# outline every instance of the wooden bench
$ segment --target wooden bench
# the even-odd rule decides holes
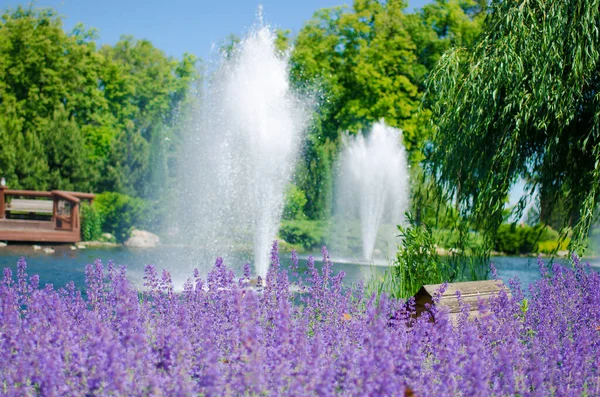
[[[505,286],[501,280],[484,280],[477,281],[449,283],[438,304],[438,308],[447,307],[449,311],[449,317],[454,323],[459,316],[461,311],[461,306],[455,292],[460,290],[463,303],[470,305],[470,310],[469,317],[472,318],[479,316],[478,307],[478,301],[481,299],[487,303],[490,297],[495,296],[503,289],[510,297],[510,290]],[[433,298],[441,286],[441,284],[434,284],[432,285],[423,285],[414,297],[417,317],[428,310],[426,304],[433,305]]]
[[[12,199],[6,206],[6,211],[14,212],[37,213],[37,214],[52,215],[53,213],[53,201],[47,200],[25,199]]]

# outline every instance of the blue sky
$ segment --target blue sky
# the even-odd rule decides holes
[[[180,57],[185,51],[206,59],[210,55],[213,43],[217,43],[231,33],[242,35],[255,21],[258,5],[263,4],[264,21],[275,27],[287,29],[297,32],[316,10],[346,4],[351,4],[351,0],[213,0],[209,1],[177,0],[39,0],[34,3],[39,7],[53,7],[64,17],[65,30],[70,30],[79,22],[99,30],[99,43],[115,44],[123,33],[148,40],[171,56]],[[26,1],[0,0],[0,9],[30,4]],[[430,1],[429,0],[411,0],[408,9],[419,8]]]

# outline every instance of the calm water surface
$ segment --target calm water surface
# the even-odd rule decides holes
[[[56,289],[73,280],[78,288],[83,288],[85,281],[85,266],[99,259],[106,265],[110,259],[118,266],[122,265],[126,266],[129,279],[137,286],[143,286],[143,269],[146,264],[153,264],[160,270],[165,269],[170,271],[176,287],[180,287],[187,278],[191,276],[194,268],[198,268],[205,275],[215,262],[188,248],[174,247],[164,247],[149,249],[136,249],[123,247],[115,248],[91,248],[73,251],[67,246],[55,247],[56,253],[47,254],[30,246],[9,246],[0,249],[0,268],[10,268],[15,272],[17,260],[21,257],[25,257],[28,267],[27,274],[39,274],[41,285],[53,284]],[[518,277],[522,285],[526,285],[539,279],[539,272],[536,258],[516,257],[493,257],[492,261],[497,268],[499,277],[506,282],[511,278]],[[345,283],[350,284],[382,274],[387,269],[383,266],[376,266],[365,264],[358,264],[354,261],[336,260],[333,256],[334,272],[342,271],[346,273]],[[229,259],[226,263],[241,277],[243,265],[251,255],[248,253],[240,253],[238,257]],[[282,266],[290,266],[290,254],[281,254]],[[594,259],[589,262],[596,271],[600,271],[600,260]],[[306,270],[306,256],[300,259],[300,271]],[[320,258],[316,256],[318,269],[322,266]],[[565,263],[564,259],[558,262]]]

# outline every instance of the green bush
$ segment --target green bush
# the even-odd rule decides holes
[[[95,205],[91,205],[86,202],[82,202],[80,207],[81,215],[81,239],[84,241],[93,241],[97,240],[101,237],[102,231],[102,218]]]
[[[288,220],[282,222],[279,232],[279,236],[288,243],[302,246],[305,250],[309,250],[321,248],[325,244],[325,240],[327,229],[325,222],[304,220]]]
[[[559,251],[568,251],[568,246],[570,242],[570,238],[566,238],[561,241],[557,240],[547,241],[543,241],[538,244],[537,252],[545,254],[555,254]]]
[[[146,203],[141,199],[114,192],[104,192],[96,196],[95,205],[103,220],[102,231],[113,234],[119,243],[126,241],[134,227],[141,227],[144,223],[146,208]]]
[[[522,235],[521,227],[517,227],[514,225],[506,224],[502,224],[499,228],[496,235],[494,242],[494,249],[499,252],[502,252],[508,254],[515,254],[520,253],[521,242],[522,238],[521,233]]]
[[[560,237],[560,233],[554,229],[549,226],[545,227],[544,229],[542,225],[537,225],[536,228],[543,228],[543,230],[540,236],[539,240],[542,241],[558,241]]]
[[[525,254],[529,253],[544,252],[552,246],[558,247],[559,233],[550,227],[541,225],[537,225],[533,227],[525,225],[503,224],[499,228],[494,243],[494,250],[508,254]],[[541,243],[544,243],[542,250]]]
[[[435,243],[440,247],[446,249],[456,248],[461,243],[460,238],[461,238],[460,231],[456,229],[433,229],[432,232]],[[466,245],[465,250],[472,252],[483,244],[483,237],[480,232],[470,231],[467,239],[461,242]]]
[[[304,210],[307,200],[305,192],[296,186],[292,184],[288,186],[286,193],[285,203],[283,213],[283,220],[299,220],[305,218]]]

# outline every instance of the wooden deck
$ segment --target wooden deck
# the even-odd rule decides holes
[[[79,208],[81,199],[92,201],[95,195],[88,193],[57,191],[45,192],[21,190],[10,190],[5,187],[0,187],[0,241],[39,242],[62,243],[74,243],[80,241],[80,219]]]
[[[72,230],[56,230],[51,222],[41,221],[15,220],[6,219],[0,221],[0,241],[46,242],[76,243],[80,241],[80,230],[70,231]]]

